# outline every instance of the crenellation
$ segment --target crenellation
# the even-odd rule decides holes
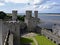
[[[27,10],[26,13],[26,18],[29,19],[32,17],[32,11],[31,10]]]

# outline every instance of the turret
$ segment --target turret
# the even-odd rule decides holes
[[[38,18],[38,11],[34,11],[35,18]]]
[[[28,10],[26,12],[26,18],[29,19],[32,17],[32,11]]]
[[[17,12],[18,11],[14,10],[12,12],[12,20],[15,21],[17,20]]]

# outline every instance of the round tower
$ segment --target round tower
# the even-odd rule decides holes
[[[38,11],[34,11],[35,18],[38,18]]]
[[[26,18],[29,19],[32,17],[32,11],[28,10],[26,12]]]
[[[17,20],[17,12],[18,11],[14,10],[12,12],[12,20],[15,21]]]

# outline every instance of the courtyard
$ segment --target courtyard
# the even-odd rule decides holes
[[[28,33],[30,34],[27,34],[21,37],[25,38],[21,40],[23,44],[24,43],[30,43],[32,45],[57,45],[55,43],[48,39],[44,36],[33,33]]]

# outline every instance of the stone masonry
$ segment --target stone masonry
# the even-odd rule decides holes
[[[51,32],[45,29],[42,29],[41,34],[45,36],[53,42],[57,44],[55,45],[60,45],[60,38],[59,37],[55,35]]]
[[[10,21],[2,21],[4,20],[0,19],[0,45],[4,45],[5,39],[8,32],[9,30],[11,35],[12,32],[13,36],[13,45],[20,45],[20,21],[16,21],[17,19],[17,11],[15,10],[16,11],[12,11],[12,20]]]
[[[34,11],[34,13],[35,17],[32,17],[32,11],[28,10],[29,11],[26,11],[25,23],[27,24],[28,28],[28,32],[30,32],[34,31],[34,30],[39,22],[40,20],[38,17],[38,11]]]
[[[60,38],[57,35],[55,35],[56,32],[54,32],[54,34],[51,32],[45,29],[42,29],[42,30],[40,29],[40,27],[37,26],[39,22],[40,23],[40,19],[38,18],[38,11],[34,11],[34,15],[35,17],[32,17],[32,11],[31,10],[28,10],[26,11],[25,21],[23,23],[17,20],[17,11],[15,10],[12,11],[12,20],[11,21],[3,21],[2,19],[0,19],[0,45],[4,45],[5,39],[7,36],[6,36],[7,34],[10,31],[10,35],[9,35],[9,42],[8,43],[9,43],[9,45],[11,44],[9,42],[11,42],[12,45],[20,45],[20,32],[22,27],[23,28],[25,23],[27,25],[27,32],[34,32],[35,31],[42,34],[42,35],[46,36],[48,39],[52,40],[54,43],[56,43],[56,45],[60,45]],[[14,43],[12,44],[12,42]],[[12,42],[11,42],[12,39]],[[37,28],[39,28],[37,29]],[[41,32],[40,31],[41,30]],[[24,24],[23,24],[24,23]],[[36,29],[36,30],[35,29]],[[40,29],[40,30],[39,30]],[[55,30],[54,30],[55,31]]]

